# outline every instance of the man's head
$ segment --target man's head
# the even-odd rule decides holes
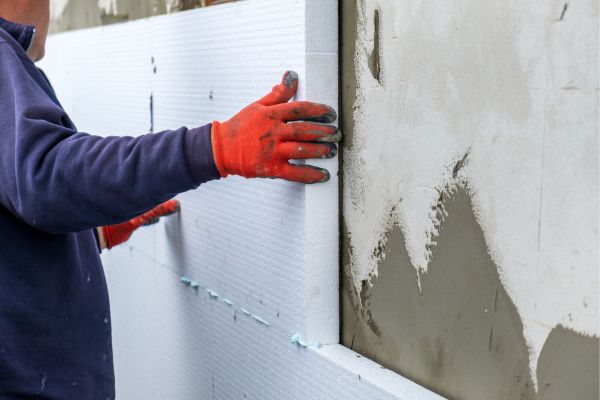
[[[30,47],[28,53],[29,57],[34,61],[40,60],[45,55],[45,46],[48,30],[50,16],[49,5],[49,0],[0,0],[0,17],[16,23],[35,26],[36,32],[33,42]]]

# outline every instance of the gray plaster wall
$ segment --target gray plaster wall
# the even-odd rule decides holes
[[[591,1],[516,3],[365,0],[341,0],[341,122],[345,136],[342,173],[342,344],[449,398],[470,400],[555,399],[599,399],[598,278],[598,60],[598,7]],[[548,157],[548,141],[570,144]],[[549,202],[561,203],[552,216],[544,211]],[[518,141],[511,151],[499,144],[504,140]],[[582,208],[589,218],[590,225],[575,216]],[[572,150],[571,143],[577,143],[582,152]],[[574,167],[581,172],[561,174]],[[531,198],[527,187],[537,188]],[[413,196],[421,188],[427,195]]]
[[[234,0],[51,0],[51,17],[50,32],[53,33],[129,21],[141,18],[187,10],[195,8],[229,2]]]

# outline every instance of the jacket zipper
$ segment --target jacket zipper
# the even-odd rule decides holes
[[[36,34],[36,29],[37,28],[33,27],[33,31],[30,42],[26,50],[26,52],[28,52],[33,44]]]

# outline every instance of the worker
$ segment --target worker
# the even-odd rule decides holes
[[[189,129],[185,128],[132,137],[100,137],[78,131],[60,104],[48,81],[34,63],[43,57],[49,22],[49,0],[0,0],[0,179],[0,399],[110,400],[115,398],[109,302],[106,283],[99,255],[101,247],[111,247],[127,239],[137,227],[177,210],[178,204],[169,200],[179,193],[194,189],[205,182],[230,176],[278,178],[304,183],[326,182],[330,176],[326,170],[306,165],[291,164],[288,160],[333,157],[341,134],[331,124],[337,117],[330,106],[308,102],[290,102],[296,91],[299,77],[293,72],[285,73],[282,82],[264,97],[246,107],[229,120]]]

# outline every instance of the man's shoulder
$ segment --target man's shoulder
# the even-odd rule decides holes
[[[6,41],[0,36],[0,65],[4,65],[4,66],[13,64],[19,60],[18,56],[15,52],[10,43]]]
[[[0,35],[0,65],[3,65],[5,67],[9,66],[13,69],[15,65],[22,65],[27,61],[17,53],[13,47],[13,46],[9,41],[5,40]]]
[[[13,54],[16,56],[15,52],[10,43],[6,40],[0,35],[0,50],[2,53],[3,57],[6,57],[7,54]]]
[[[6,58],[10,55],[14,56],[17,59],[22,59],[19,53],[15,50],[15,42],[6,37],[7,33],[0,28],[0,50],[2,53],[2,57]]]
[[[0,43],[7,43],[6,36],[7,35],[9,35],[2,29],[0,29]]]
[[[15,84],[22,85],[29,80],[27,78],[28,72],[26,66],[26,61],[16,53],[10,42],[6,41],[4,42],[0,36],[0,89],[4,90],[15,85]]]

